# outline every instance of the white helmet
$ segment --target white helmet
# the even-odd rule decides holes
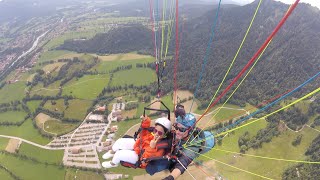
[[[168,119],[164,117],[160,117],[162,118],[158,118],[155,122],[155,124],[159,124],[165,128],[166,128],[167,132],[171,131],[171,121]]]

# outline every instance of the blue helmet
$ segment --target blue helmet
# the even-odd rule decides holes
[[[191,127],[195,126],[196,122],[196,119],[194,115],[190,113],[188,113],[183,117],[179,116],[176,118],[176,122],[181,124],[186,127]]]

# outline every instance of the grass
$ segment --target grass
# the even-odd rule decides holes
[[[9,139],[5,138],[0,138],[0,150],[5,150],[6,147],[9,141]]]
[[[8,180],[14,180],[14,178],[6,171],[2,169],[0,169],[0,175],[1,179]]]
[[[26,143],[22,143],[19,150],[19,154],[22,154],[36,159],[43,163],[47,162],[48,163],[56,163],[58,164],[62,162],[62,160],[64,152],[63,150],[48,150],[42,149],[32,145]]]
[[[218,122],[222,122],[221,121],[230,119],[230,117],[244,115],[245,113],[246,112],[242,110],[228,109],[222,108],[224,109],[221,109],[217,115],[216,114],[215,118]],[[215,114],[214,112],[213,115]],[[239,114],[240,113],[242,114]]]
[[[63,95],[70,95],[83,99],[94,99],[100,94],[104,87],[108,84],[109,78],[107,75],[87,75],[77,80],[74,79],[68,83],[67,83],[63,89]]]
[[[136,86],[144,85],[148,85],[155,81],[156,79],[156,75],[153,70],[145,68],[140,68],[142,69],[133,69],[122,71],[115,73],[111,84],[113,85],[111,86],[121,86],[133,84]]]
[[[90,179],[99,180],[104,180],[104,176],[100,174],[94,173],[96,172],[84,171],[71,169],[67,169],[66,172],[64,179],[65,180],[74,180],[76,176],[76,179],[83,180],[92,180]]]
[[[2,103],[6,103],[17,100],[22,100],[24,98],[25,94],[24,90],[25,86],[25,83],[23,82],[16,82],[18,83],[9,84],[4,86],[0,91],[0,104]]]
[[[65,55],[71,54],[75,54],[73,52],[69,51],[58,50],[55,50],[51,51],[46,51],[40,55],[38,62],[44,62],[52,60],[56,60],[65,57]]]
[[[116,139],[117,139],[125,135],[126,132],[133,126],[141,122],[141,120],[139,117],[138,119],[134,119],[125,121],[123,121],[116,123],[115,123],[110,126],[114,125],[118,125],[118,130],[115,134]]]
[[[65,107],[64,100],[62,99],[54,101],[57,103],[54,105],[52,105],[50,101],[47,102],[44,107],[46,109],[53,111],[57,110],[57,112],[62,113],[64,112],[65,114],[65,118],[71,118],[76,119],[83,120],[84,118],[87,114],[87,109],[91,106],[92,102],[87,100],[74,99],[68,101],[69,105]]]
[[[29,160],[22,160],[17,157],[11,156],[13,155],[0,154],[0,164],[1,164],[7,168],[12,172],[19,177],[27,180],[42,179],[51,180],[62,179],[64,178],[65,170],[60,168],[56,166],[47,165],[39,163],[36,163]]]
[[[39,106],[41,102],[41,100],[37,100],[33,101],[29,101],[28,100],[27,105],[31,112],[35,112],[35,111]]]
[[[0,122],[11,122],[16,123],[14,122],[19,122],[23,121],[25,117],[27,114],[26,112],[20,111],[9,111],[1,113],[0,114]]]
[[[92,102],[87,100],[83,100],[76,99],[72,100],[69,100],[69,109],[68,107],[65,111],[65,116],[66,118],[70,118],[82,120],[86,117],[87,113],[87,109],[91,106]]]
[[[52,85],[51,85],[47,87],[43,87],[43,85],[44,84],[40,83],[38,84],[34,87],[32,89],[30,93],[30,96],[36,95],[49,96],[55,96],[57,95],[59,91],[59,89],[55,88],[57,87],[52,88]]]
[[[64,104],[64,99],[61,99],[53,101],[56,103],[54,106],[50,100],[45,103],[44,108],[49,110],[51,111],[55,111],[61,113],[66,109],[65,105]]]
[[[43,145],[48,144],[50,141],[50,139],[42,137],[39,133],[38,130],[33,127],[32,120],[30,119],[28,119],[20,126],[19,127],[15,126],[0,126],[0,129],[1,135],[15,136]]]
[[[61,121],[53,120],[49,120],[44,123],[44,127],[47,132],[58,134],[58,135],[61,134],[67,133],[75,129],[78,125],[79,124],[63,123]]]
[[[304,153],[312,141],[317,135],[317,132],[306,129],[298,133],[293,132],[288,130],[284,132],[279,136],[274,138],[270,143],[264,143],[261,148],[255,150],[251,149],[246,153],[248,154],[278,158],[298,160],[304,160]],[[238,156],[238,155],[234,157],[235,154],[233,154],[212,150],[205,155],[223,162],[252,172],[258,174],[274,179],[281,179],[282,172],[289,166],[295,164],[289,162],[269,160],[253,158],[254,157]],[[217,145],[216,148],[237,152],[239,152],[238,139],[245,131],[249,131],[251,136],[255,134],[258,130],[262,128],[266,125],[266,121],[258,121],[258,122],[240,129],[236,131],[234,135],[227,136],[223,141],[222,145],[220,146]],[[257,177],[246,173],[241,172],[237,170],[218,163],[216,163],[217,167],[217,171],[223,175],[223,177],[230,179],[261,179]],[[295,147],[290,144],[299,134],[303,134],[303,136],[301,144]],[[207,159],[202,157],[199,159]]]
[[[117,57],[114,61],[103,61],[99,63],[99,64],[92,68],[92,69],[96,69],[99,72],[107,73],[111,70],[115,69],[117,67],[121,66],[132,65],[134,69],[135,67],[137,63],[150,63],[154,62],[154,58],[147,58],[132,60],[121,59],[121,57]],[[143,67],[142,69],[144,69]]]
[[[49,64],[47,65],[42,68],[43,71],[52,73],[53,72],[59,72],[60,68],[65,64],[67,63],[65,62],[55,62],[57,63]]]

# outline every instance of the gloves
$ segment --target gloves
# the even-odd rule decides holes
[[[168,176],[162,179],[163,180],[174,180],[174,177],[171,175]]]

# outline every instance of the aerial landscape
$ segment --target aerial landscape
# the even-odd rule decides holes
[[[270,0],[54,0],[0,0],[0,180],[7,180],[51,180],[147,179],[241,179],[320,179],[320,4],[316,1],[283,0],[279,1]],[[124,147],[117,148],[123,139],[132,141],[129,150]],[[122,152],[126,152],[120,164],[115,162]],[[155,155],[151,155],[151,160],[144,158],[150,149]],[[136,160],[127,167],[125,163],[136,156]],[[160,164],[166,167],[158,171]],[[128,146],[128,141],[123,141]]]

